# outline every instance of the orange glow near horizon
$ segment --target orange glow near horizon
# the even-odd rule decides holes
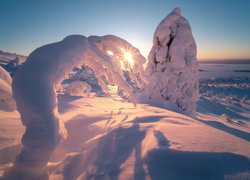
[[[248,50],[249,47],[241,48],[243,47],[227,47],[215,46],[210,45],[212,46],[197,46],[197,59],[202,60],[229,60],[246,59],[250,59],[250,49]]]
[[[245,49],[240,50],[230,49],[231,50],[225,49],[224,50],[218,49],[217,50],[214,48],[199,48],[198,46],[197,59],[200,60],[242,60],[247,59],[245,60],[250,60],[250,49],[249,51],[243,50]],[[142,49],[141,53],[147,60],[149,52],[150,51],[143,49]]]

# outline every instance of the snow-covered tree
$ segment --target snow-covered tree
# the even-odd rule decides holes
[[[129,76],[141,86],[144,72],[142,66],[145,60],[138,50],[126,41],[118,37],[109,35],[101,37],[93,36],[87,38],[80,35],[73,35],[65,38],[61,41],[43,46],[37,49],[30,54],[26,61],[17,72],[14,77],[12,85],[13,95],[17,104],[17,108],[20,113],[22,122],[26,128],[22,140],[23,147],[16,159],[15,164],[10,174],[15,178],[26,179],[37,179],[46,177],[46,165],[51,155],[61,139],[67,137],[67,132],[61,119],[58,112],[56,91],[58,82],[59,84],[67,73],[77,66],[81,66],[83,63],[93,69],[102,89],[108,91],[107,83],[103,82],[103,76],[111,84],[118,86],[122,90],[130,97],[134,91],[126,80],[123,69],[133,72],[138,75]]]
[[[150,52],[146,69],[146,73],[149,79],[147,85],[140,95],[140,99],[141,101],[166,107],[167,108],[173,109],[173,106],[180,108],[187,113],[190,114],[194,113],[196,109],[196,101],[198,97],[199,90],[198,89],[198,66],[196,56],[196,44],[192,34],[191,28],[187,20],[181,16],[181,9],[176,8],[160,22],[154,34],[153,41],[153,46]]]

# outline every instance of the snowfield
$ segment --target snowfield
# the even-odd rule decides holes
[[[250,156],[249,111],[250,105],[240,108],[242,112],[236,111],[241,118],[232,118],[225,115],[214,115],[212,110],[206,113],[198,113],[196,118],[192,118],[187,116],[163,109],[143,104],[135,104],[129,103],[119,98],[103,98],[99,97],[85,98],[75,96],[59,95],[59,110],[61,119],[63,120],[68,133],[68,137],[55,151],[51,158],[47,168],[48,168],[50,179],[147,179],[187,179],[221,179],[225,178],[232,179],[243,179],[249,177],[250,163]],[[1,128],[4,128],[5,133],[1,133],[1,145],[5,142],[5,146],[1,146],[1,169],[5,169],[13,163],[14,157],[20,149],[20,140],[23,129],[20,122],[18,113],[14,112],[10,113],[1,111]],[[205,108],[211,104],[204,103]],[[8,138],[2,138],[8,133]],[[6,122],[8,118],[8,124],[4,125]]]
[[[250,77],[247,69],[248,65],[212,64],[200,64],[198,69],[198,64],[196,60],[196,47],[189,23],[181,15],[180,9],[176,8],[159,25],[154,36],[154,43],[150,55],[146,73],[144,74],[143,64],[147,61],[139,51],[126,41],[118,37],[110,35],[100,37],[96,36],[85,37],[80,35],[69,36],[61,41],[41,47],[32,52],[23,65],[16,58],[9,55],[14,62],[11,67],[9,59],[1,61],[0,76],[0,179],[48,179],[52,180],[97,179],[133,179],[137,180],[150,179],[154,180],[169,179],[201,180],[206,179],[250,179],[250,102],[249,97]],[[13,83],[11,76],[7,73],[14,74]],[[151,94],[153,103],[148,98]]]

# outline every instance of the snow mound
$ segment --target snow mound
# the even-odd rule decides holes
[[[12,79],[7,71],[0,66],[0,109],[3,110],[8,111],[12,111],[16,109],[15,101],[13,100],[12,95],[12,91],[11,87]]]
[[[146,69],[146,73],[149,78],[148,84],[140,95],[141,101],[165,107],[169,109],[173,109],[173,106],[177,107],[189,114],[193,114],[196,109],[196,101],[198,97],[199,90],[198,89],[198,65],[196,57],[196,44],[192,34],[191,28],[187,20],[181,16],[181,12],[179,8],[176,8],[160,22],[154,34],[153,41],[153,46],[150,52]]]
[[[132,73],[128,75],[138,86],[144,83],[139,77],[143,77],[144,72],[142,66],[145,60],[138,50],[126,41],[118,37],[109,35],[101,37],[93,36],[87,38],[80,35],[72,35],[65,38],[61,41],[43,46],[37,49],[30,54],[26,61],[16,73],[13,79],[13,95],[17,104],[17,108],[20,113],[22,122],[26,128],[25,134],[23,135],[22,142],[24,147],[16,159],[15,165],[11,174],[14,176],[25,178],[38,178],[46,176],[46,165],[51,155],[56,147],[62,139],[67,137],[67,132],[59,116],[56,93],[57,85],[63,80],[65,75],[76,66],[81,66],[83,63],[93,69],[101,87],[104,92],[109,92],[108,84],[115,85],[129,97],[133,94],[133,90],[130,85],[126,80],[123,69],[127,71],[133,71],[137,76]],[[123,67],[119,64],[123,61]]]

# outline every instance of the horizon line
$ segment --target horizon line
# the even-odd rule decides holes
[[[248,58],[216,58],[212,57],[214,58],[197,58],[197,61],[203,62],[216,61],[250,61],[250,57]],[[4,53],[8,53],[14,55],[24,56],[28,57],[30,53],[27,55],[22,54],[14,52],[4,50],[0,50],[0,52]],[[146,59],[147,59],[145,56],[143,57]]]

